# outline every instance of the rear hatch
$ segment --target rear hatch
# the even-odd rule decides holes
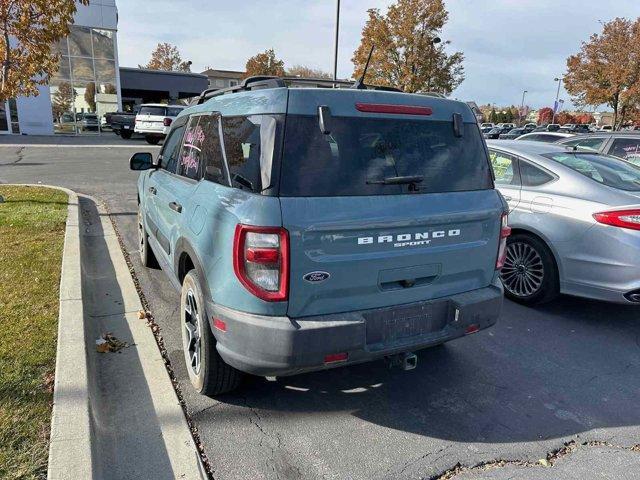
[[[163,130],[164,126],[164,120],[167,115],[167,107],[161,106],[142,106],[136,117],[136,127],[144,129]]]
[[[503,203],[493,185],[487,154],[474,116],[465,104],[426,97],[375,92],[365,102],[355,101],[353,92],[318,93],[313,106],[326,105],[331,114],[325,119],[325,133],[320,132],[318,115],[307,107],[299,96],[305,93],[290,92],[280,178],[280,195],[283,223],[290,236],[290,284],[288,314],[293,318],[390,306],[439,298],[488,286],[494,276]],[[390,102],[416,104],[392,114],[375,111],[389,111]],[[453,113],[460,113],[464,122],[454,129]]]

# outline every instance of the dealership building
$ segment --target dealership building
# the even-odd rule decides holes
[[[47,84],[39,87],[39,95],[35,97],[17,97],[0,106],[0,134],[50,135],[57,134],[98,134],[104,129],[101,120],[106,113],[146,102],[156,102],[171,103],[195,96],[208,87],[209,80],[205,75],[177,72],[168,72],[120,67],[118,59],[118,45],[117,34],[118,14],[115,0],[91,0],[90,5],[79,5],[69,35],[54,46],[61,57],[61,63],[58,71]]]

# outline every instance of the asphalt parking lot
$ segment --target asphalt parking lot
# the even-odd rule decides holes
[[[240,391],[215,400],[197,395],[191,389],[184,366],[178,322],[178,296],[160,270],[142,270],[137,257],[135,173],[128,171],[128,157],[135,151],[158,151],[141,141],[73,148],[65,145],[18,145],[0,146],[0,183],[41,183],[59,185],[96,197],[107,205],[120,232],[165,341],[192,419],[195,423],[217,479],[280,479],[465,478],[518,479],[639,478],[640,473],[640,427],[640,309],[567,297],[535,310],[506,301],[502,317],[494,328],[420,354],[416,371],[389,370],[383,362],[277,379],[254,378]],[[548,458],[553,467],[544,467],[538,460]],[[457,465],[479,467],[454,470]]]

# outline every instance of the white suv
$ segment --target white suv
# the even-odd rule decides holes
[[[134,129],[135,133],[143,134],[148,143],[154,145],[158,144],[160,140],[164,139],[169,131],[172,123],[182,110],[187,107],[178,105],[152,104],[142,104],[139,112],[136,116]]]

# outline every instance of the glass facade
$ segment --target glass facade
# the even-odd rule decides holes
[[[69,36],[56,44],[53,49],[62,55],[58,71],[51,79],[50,84],[54,129],[55,133],[97,134],[102,130],[102,121],[105,114],[118,109],[116,68],[115,57],[115,31],[96,29],[71,25]]]

